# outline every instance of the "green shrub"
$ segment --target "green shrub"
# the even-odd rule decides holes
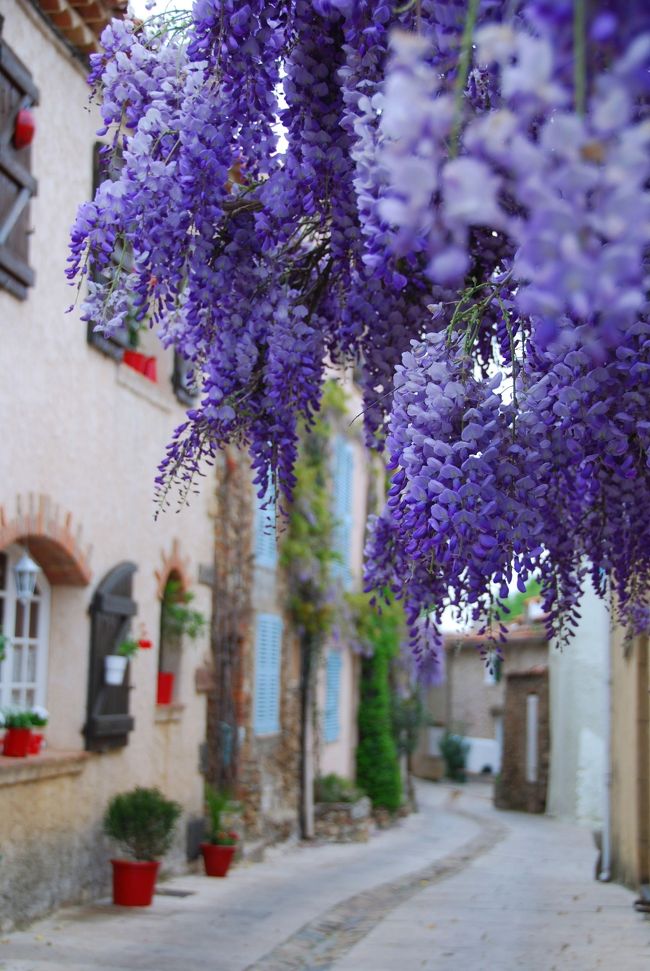
[[[466,781],[466,775],[465,771],[467,755],[469,748],[469,744],[463,736],[459,734],[446,731],[440,740],[439,745],[440,751],[445,761],[447,777],[452,780],[462,782]]]
[[[359,742],[356,755],[357,783],[369,796],[374,808],[385,808],[393,813],[400,807],[402,795],[401,779],[397,751],[392,728],[391,696],[389,679],[391,658],[396,652],[399,642],[400,616],[386,609],[381,615],[372,609],[364,613],[360,631],[373,650],[372,656],[363,659],[360,687],[360,700],[358,714]]]
[[[351,803],[355,802],[363,796],[363,792],[352,782],[334,773],[331,773],[323,777],[317,778],[314,783],[314,798],[316,802],[327,803]]]
[[[119,843],[137,860],[154,860],[163,855],[170,847],[177,821],[181,813],[181,805],[168,799],[156,788],[138,787],[131,791],[114,796],[108,806],[103,822],[105,833]]]
[[[222,845],[232,845],[232,842],[227,842],[230,835],[223,830],[221,815],[231,806],[231,795],[226,791],[221,791],[206,783],[204,793],[205,802],[208,814],[208,830],[207,841],[213,844]]]

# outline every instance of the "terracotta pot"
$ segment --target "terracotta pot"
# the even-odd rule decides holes
[[[7,728],[4,739],[3,750],[3,754],[8,757],[25,757],[29,754],[32,736],[31,728]]]
[[[236,851],[236,845],[225,846],[208,843],[201,843],[200,846],[203,856],[206,876],[225,877],[231,864],[234,855]]]
[[[150,906],[152,902],[159,865],[159,861],[133,861],[118,859],[111,859],[113,871],[113,901],[115,905],[131,907],[138,906]]]
[[[158,672],[157,687],[157,705],[167,705],[172,704],[174,684],[174,672]]]

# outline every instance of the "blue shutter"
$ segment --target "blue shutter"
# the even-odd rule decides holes
[[[256,634],[255,667],[254,726],[255,735],[271,734],[279,731],[280,666],[283,624],[281,618],[275,615],[260,613],[257,617]]]
[[[255,561],[257,565],[269,568],[275,568],[277,561],[276,518],[275,499],[275,491],[272,481],[261,499],[255,495],[254,550]]]
[[[350,442],[339,436],[335,441],[334,458],[334,501],[333,512],[334,518],[333,547],[341,559],[332,564],[332,576],[341,578],[345,587],[349,588],[352,579],[351,564],[352,540],[354,459],[353,447]]]
[[[340,687],[342,663],[342,657],[340,651],[330,651],[327,656],[326,669],[326,692],[324,726],[324,742],[329,743],[338,740],[340,732],[339,709]]]

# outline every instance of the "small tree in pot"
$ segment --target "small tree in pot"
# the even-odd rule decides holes
[[[181,805],[168,799],[156,788],[138,787],[131,791],[114,796],[108,806],[103,822],[105,833],[119,843],[133,856],[135,860],[112,859],[113,875],[113,903],[124,906],[147,906],[151,905],[159,864],[158,858],[164,855],[171,845],[176,824],[181,812]]]
[[[210,876],[225,877],[227,873],[235,853],[238,839],[237,832],[224,830],[222,823],[222,815],[231,805],[230,795],[226,792],[221,792],[206,783],[205,792],[205,801],[208,814],[209,829],[207,842],[201,843],[201,849],[203,856],[206,875]]]

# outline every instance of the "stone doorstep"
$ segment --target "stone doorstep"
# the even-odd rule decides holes
[[[84,751],[47,750],[41,754],[18,758],[0,756],[0,787],[39,781],[65,775],[75,775],[81,773],[91,754]]]

